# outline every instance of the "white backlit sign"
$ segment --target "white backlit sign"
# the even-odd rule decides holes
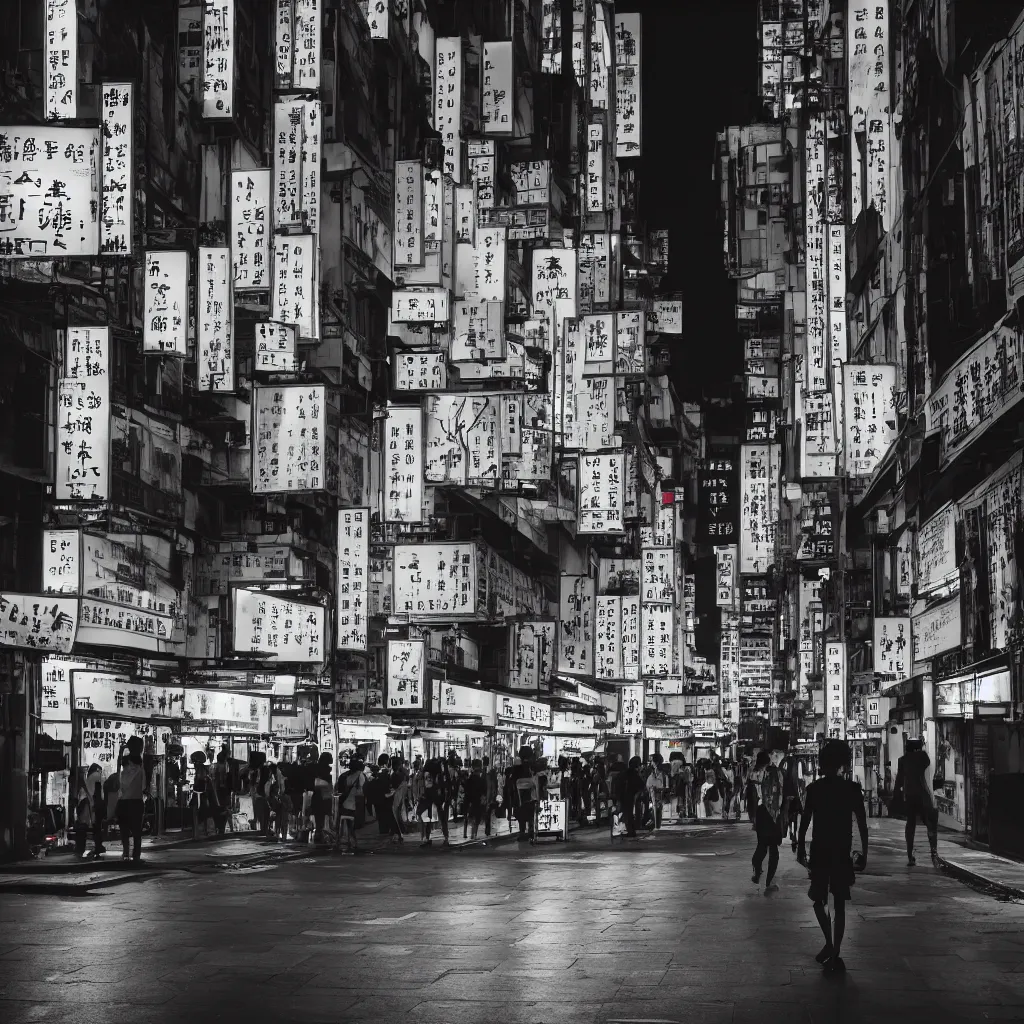
[[[47,594],[78,594],[80,590],[81,550],[81,534],[77,529],[43,530],[43,592]]]
[[[579,466],[578,533],[616,533],[624,531],[624,488],[625,456],[622,452],[605,455],[581,455]]]
[[[394,248],[394,265],[396,269],[409,266],[422,266],[424,262],[423,245],[424,237],[424,179],[422,162],[414,161],[397,161],[395,165],[395,199],[393,244]]]
[[[146,251],[144,279],[145,304],[143,334],[143,352],[147,354],[187,356],[188,347],[188,301],[189,255],[186,251]]]
[[[387,646],[387,711],[419,710],[425,708],[425,691],[426,645],[425,640],[389,640]]]
[[[231,228],[233,283],[235,291],[270,290],[270,237],[268,227],[272,171],[268,167],[251,170],[232,170],[231,175]]]
[[[77,0],[45,0],[44,54],[45,102],[46,120],[76,119],[77,115],[77,48],[78,44],[77,25]]]
[[[389,406],[387,418],[384,422],[385,443],[384,504],[386,522],[418,523],[422,521],[424,456],[423,413],[419,406]]]
[[[642,636],[640,673],[644,678],[671,675],[674,638],[673,606],[669,604],[649,604],[645,602],[641,605]]]
[[[336,603],[337,625],[337,649],[366,651],[368,643],[369,546],[370,526],[370,508],[346,508],[338,511]]]
[[[57,428],[55,495],[57,500],[107,500],[110,495],[110,348],[109,327],[68,328],[65,341],[63,374],[59,382]]]
[[[440,133],[445,150],[444,173],[448,175],[458,184],[462,183],[461,170],[462,163],[461,144],[462,91],[462,41],[460,37],[444,37],[436,39],[435,47],[434,84],[434,129]]]
[[[255,368],[259,371],[295,371],[300,367],[296,354],[296,337],[297,331],[294,326],[271,322],[255,324]]]
[[[832,642],[825,645],[825,692],[824,696],[825,726],[828,738],[833,739],[846,739],[847,707],[846,680],[847,664],[845,643]]]
[[[235,376],[230,275],[230,250],[226,247],[200,247],[198,257],[197,295],[198,343],[197,370],[197,391],[230,392],[234,390]]]
[[[237,653],[271,656],[279,662],[318,663],[324,661],[324,641],[325,609],[319,605],[297,602],[278,595],[236,588],[233,593],[233,648]]]
[[[0,126],[0,255],[4,258],[62,258],[97,255],[99,246],[99,215],[101,206],[100,129],[26,126]]]
[[[595,655],[594,659],[595,677],[601,679],[623,679],[621,631],[622,625],[622,597],[614,596],[596,596],[595,601],[595,618],[596,622],[594,647]]]
[[[133,146],[134,112],[132,83],[104,83],[102,87],[102,113],[103,131],[101,161],[102,167],[102,200],[100,222],[100,253],[104,255],[126,255],[132,252],[134,197],[134,153]]]
[[[775,560],[775,544],[779,511],[779,478],[781,463],[781,446],[777,444],[746,444],[741,447],[741,460],[740,559],[739,572],[746,574],[763,574]]]
[[[560,580],[559,643],[557,671],[567,674],[589,676],[594,674],[594,613],[596,585],[594,579],[584,575],[561,575]]]
[[[847,364],[843,366],[844,384],[847,471],[850,476],[870,476],[897,437],[897,427],[895,406],[896,367],[892,365],[865,365]]]
[[[911,636],[911,619],[907,617],[887,617],[875,616],[874,621],[873,640],[874,672],[880,675],[888,682],[902,682],[910,678],[912,653]]]
[[[274,387],[257,387],[253,389],[253,493],[279,493],[323,490],[326,486],[326,451],[327,443],[325,387],[321,385],[310,386],[291,385]]]
[[[71,597],[46,596],[7,592],[1,592],[0,597],[0,648],[7,647],[30,649],[45,652],[66,654],[70,652],[74,644],[78,622],[78,599]]]
[[[277,235],[273,239],[274,253],[274,286],[271,297],[271,319],[278,322],[296,325],[300,338],[319,339],[319,317],[317,297],[317,253],[316,237],[310,234],[289,236]]]
[[[485,595],[478,593],[478,555],[474,542],[438,542],[434,543],[396,545],[394,555],[395,576],[394,583],[394,610],[396,614],[410,616],[416,619],[434,617],[457,618],[476,618]]]
[[[637,157],[641,156],[641,15],[637,13],[615,13],[615,92],[616,158]]]
[[[233,94],[235,74],[234,57],[234,0],[205,0],[203,23],[203,71],[201,83],[202,97],[202,117],[212,119],[228,119],[234,116]]]

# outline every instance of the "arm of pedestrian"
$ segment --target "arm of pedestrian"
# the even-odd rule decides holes
[[[806,864],[805,838],[813,813],[813,790],[809,786],[806,792],[803,810],[801,817],[798,839],[798,861],[802,864]]]

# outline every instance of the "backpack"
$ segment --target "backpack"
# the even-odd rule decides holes
[[[528,802],[536,802],[539,798],[539,784],[536,776],[532,774],[516,779],[516,791],[520,804]]]

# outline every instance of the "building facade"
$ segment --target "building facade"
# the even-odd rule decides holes
[[[748,423],[768,423],[767,436],[747,434],[742,463],[739,608],[742,650],[747,573],[768,573],[772,610],[773,697],[785,711],[792,696],[791,736],[806,747],[832,735],[852,741],[855,772],[875,802],[893,778],[907,738],[924,737],[933,765],[941,822],[999,848],[1020,850],[1012,807],[1020,787],[1019,578],[1017,548],[1020,476],[1018,287],[1019,181],[1012,161],[1021,96],[1014,63],[1024,39],[1022,9],[936,0],[881,0],[877,3],[765,0],[759,3],[761,123],[722,132],[716,169],[721,186],[725,267],[737,281],[737,314],[747,339]],[[778,446],[777,462],[767,462],[767,505],[752,447],[757,442]],[[761,561],[742,551],[749,521],[766,530]],[[740,706],[753,681],[741,680]]]
[[[0,824],[4,856],[21,855],[59,825],[80,771],[95,762],[109,773],[129,735],[144,736],[159,829],[187,828],[193,754],[297,760],[313,753],[490,756],[500,762],[526,742],[548,757],[729,739],[715,668],[695,657],[692,553],[697,462],[703,454],[701,410],[680,404],[667,375],[682,319],[679,297],[658,297],[670,240],[638,219],[642,119],[640,18],[601,0],[495,0],[468,5],[422,0],[219,0],[134,4],[116,0],[24,0],[0,12],[0,224],[0,410],[0,602]]]

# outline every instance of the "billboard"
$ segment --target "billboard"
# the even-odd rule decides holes
[[[101,255],[129,255],[132,251],[134,216],[134,126],[133,83],[103,83],[101,94],[103,132],[101,160],[102,164],[102,194],[99,243]]]
[[[326,453],[327,447],[326,394],[324,385],[284,385],[275,387],[254,387],[253,392],[253,429],[252,491],[257,494],[325,490],[326,486]]]
[[[63,372],[59,382],[56,457],[55,496],[57,500],[108,500],[110,495],[110,332],[108,327],[68,328],[64,349]]]

